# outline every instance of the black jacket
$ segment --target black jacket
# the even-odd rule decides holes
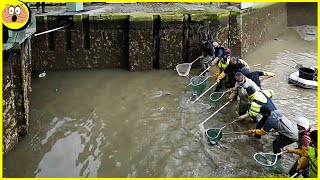
[[[208,40],[204,45],[203,43],[203,47],[204,57],[205,57],[209,55],[209,56],[213,56],[214,54],[213,46],[212,45],[210,41]]]

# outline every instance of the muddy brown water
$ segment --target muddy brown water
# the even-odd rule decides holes
[[[48,72],[45,78],[32,78],[32,88],[30,122],[29,132],[12,151],[3,158],[3,177],[260,177],[268,174],[253,158],[255,152],[272,152],[273,136],[268,135],[259,140],[246,135],[232,135],[226,136],[215,146],[211,146],[204,142],[198,125],[217,109],[210,108],[208,95],[202,98],[195,104],[191,104],[192,94],[188,77],[179,77],[174,70],[157,70],[145,72],[130,72],[123,70],[79,70],[69,71]],[[269,42],[243,59],[252,65],[260,63],[255,69],[276,72],[278,77],[264,80],[261,85],[265,89],[273,89],[276,93],[275,98],[304,97],[308,100],[295,99],[274,101],[277,107],[292,121],[299,116],[304,116],[310,119],[312,125],[317,126],[317,95],[316,90],[304,89],[287,84],[288,75],[297,70],[281,63],[283,62],[294,66],[296,61],[308,67],[317,64],[317,46],[316,41],[303,41],[293,29],[288,29],[286,33]],[[219,128],[236,117],[237,106],[234,101],[222,110],[205,124],[205,128]],[[224,129],[223,132],[246,130],[255,126],[251,121],[236,123]],[[296,156],[290,155],[285,155],[282,161],[285,172],[294,163]],[[197,74],[200,70],[193,68],[191,75]]]

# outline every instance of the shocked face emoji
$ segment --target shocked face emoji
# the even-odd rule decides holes
[[[20,2],[18,4],[12,5],[11,4],[9,5],[7,4],[4,9],[2,13],[2,18],[4,25],[13,30],[18,30],[26,26],[26,25],[29,21],[30,17],[29,9],[28,8],[24,3]]]
[[[23,8],[18,5],[16,6],[7,6],[3,12],[3,19],[6,23],[23,22],[27,20],[27,17],[28,15],[25,9]]]

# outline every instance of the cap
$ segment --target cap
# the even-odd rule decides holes
[[[256,90],[252,87],[254,86],[250,86],[246,88],[246,91],[248,95],[249,96],[256,92]]]
[[[235,75],[235,77],[243,77],[244,76],[241,72],[237,72]]]

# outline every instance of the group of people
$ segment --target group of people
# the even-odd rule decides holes
[[[274,77],[277,75],[271,72],[257,71],[251,71],[249,65],[243,60],[239,58],[231,56],[231,50],[223,47],[217,42],[213,42],[204,39],[202,42],[203,47],[202,64],[203,70],[210,72],[209,69],[211,68],[217,67],[216,78],[217,87],[214,91],[218,92],[224,87],[232,92],[228,98],[231,102],[232,101],[238,98],[238,120],[252,119],[253,122],[256,123],[256,129],[249,130],[248,132],[254,135],[255,138],[260,138],[268,132],[276,132],[278,134],[273,142],[273,153],[275,154],[280,153],[282,148],[296,142],[298,143],[298,149],[285,149],[285,153],[294,153],[300,156],[300,157],[292,167],[289,172],[290,177],[296,173],[303,175],[305,177],[317,177],[317,132],[316,128],[311,127],[308,119],[304,117],[298,117],[295,123],[287,119],[272,101],[272,96],[274,95],[274,91],[270,89],[262,89],[260,81],[260,76],[270,77]]]

